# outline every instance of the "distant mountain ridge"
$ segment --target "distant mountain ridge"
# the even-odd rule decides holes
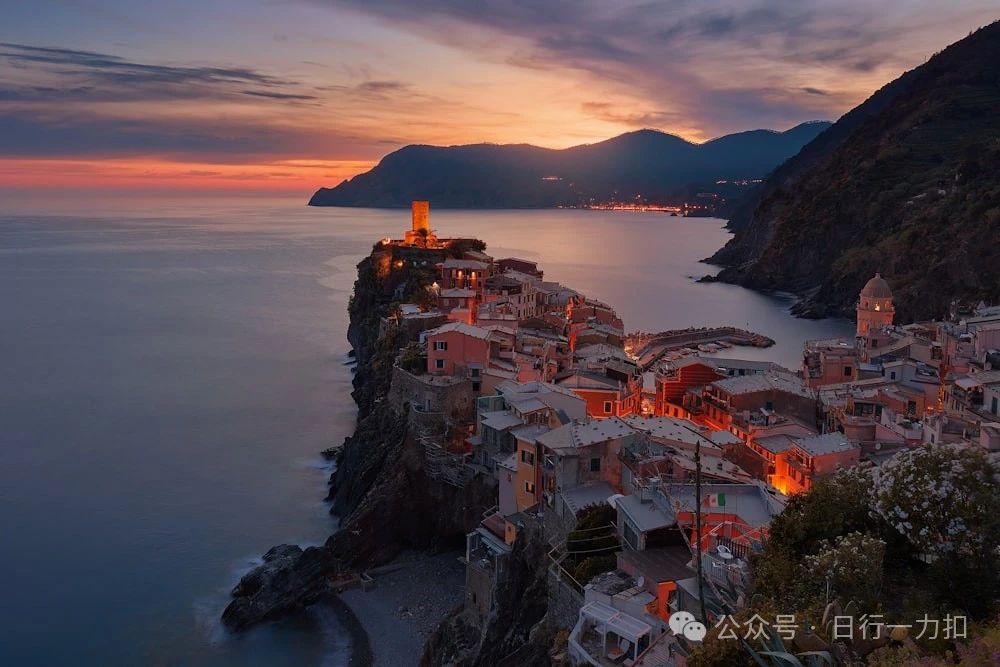
[[[1000,132],[1000,22],[992,23],[954,44],[886,86],[835,123],[774,172],[753,197],[747,197],[729,221],[736,236],[709,261],[725,267],[718,279],[760,289],[788,290],[800,294],[799,312],[811,315],[851,315],[860,288],[878,270],[892,286],[899,320],[944,316],[953,299],[997,301],[1000,297]]]
[[[660,202],[675,198],[684,186],[721,180],[762,178],[830,125],[824,121],[811,121],[782,132],[756,130],[723,136],[698,145],[673,135],[654,130],[642,130],[626,133],[605,141],[562,149],[550,149],[524,144],[477,144],[443,147],[412,144],[386,155],[372,170],[315,193],[309,203],[315,206],[406,207],[414,199],[429,199],[437,208],[538,208],[581,205],[592,201],[631,200],[637,197]]]

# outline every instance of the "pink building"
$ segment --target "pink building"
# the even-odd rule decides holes
[[[807,340],[804,350],[802,374],[808,387],[815,388],[828,385],[855,381],[858,376],[858,354],[854,342],[843,339]]]
[[[479,391],[482,372],[489,368],[497,368],[514,372],[516,368],[510,360],[513,356],[514,332],[500,327],[483,328],[462,322],[450,322],[426,333],[427,355],[427,372],[431,375],[445,375],[457,377],[467,377],[473,379],[473,391]]]
[[[442,289],[463,288],[481,292],[483,286],[483,282],[493,271],[492,265],[484,261],[448,258],[440,265],[441,277],[440,281]]]

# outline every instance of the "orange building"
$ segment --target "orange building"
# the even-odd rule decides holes
[[[860,453],[860,446],[850,441],[843,433],[835,432],[796,440],[788,448],[777,454],[773,473],[768,481],[783,494],[790,495],[810,490],[814,477],[833,473],[840,467],[848,468],[858,464]]]
[[[588,415],[596,418],[622,417],[641,413],[642,393],[642,385],[640,377],[616,370],[609,362],[604,373],[588,370],[574,369],[556,377],[555,384],[571,390],[586,401]]]
[[[680,359],[669,368],[657,373],[655,383],[654,414],[658,416],[681,416],[687,413],[683,405],[683,397],[688,390],[697,387],[704,386],[725,377],[713,364],[697,358]]]

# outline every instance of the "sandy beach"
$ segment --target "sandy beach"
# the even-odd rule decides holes
[[[409,552],[387,565],[371,571],[377,585],[367,593],[357,588],[344,593],[339,597],[352,611],[367,635],[374,658],[375,667],[398,667],[418,664],[426,639],[446,615],[463,599],[464,567],[458,560],[461,552],[452,552],[430,555],[420,552]]]

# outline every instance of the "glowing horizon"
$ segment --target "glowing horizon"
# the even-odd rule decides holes
[[[527,143],[554,148],[597,142],[628,131],[651,127],[695,141],[757,128],[784,130],[806,120],[834,120],[881,86],[996,16],[988,1],[958,1],[942,9],[890,0],[876,10],[860,0],[845,0],[837,9],[822,3],[793,7],[774,1],[635,4],[548,2],[543,5],[504,4],[488,7],[434,0],[417,8],[401,0],[296,0],[280,3],[222,0],[208,8],[184,0],[167,10],[158,5],[114,0],[96,10],[54,3],[46,12],[14,2],[0,31],[0,188],[187,189],[257,190],[307,193],[367,170],[384,155],[407,144]]]

